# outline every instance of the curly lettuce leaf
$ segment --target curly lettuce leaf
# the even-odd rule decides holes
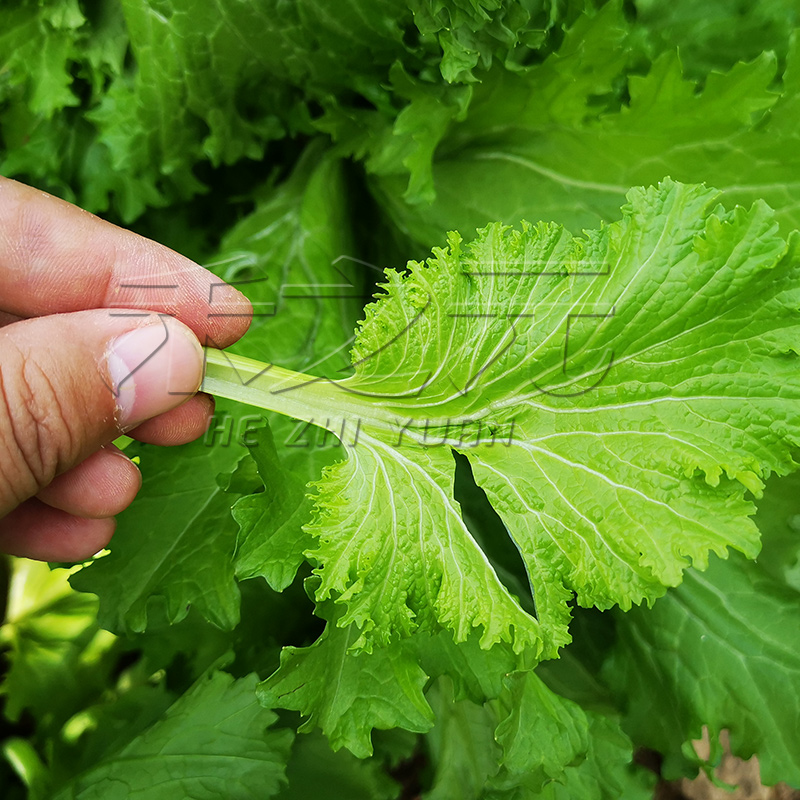
[[[575,239],[557,224],[524,225],[520,232],[492,224],[467,246],[456,235],[425,264],[412,263],[406,276],[390,271],[384,295],[368,309],[353,350],[355,375],[341,382],[302,381],[263,393],[297,410],[324,401],[341,408],[347,425],[359,425],[345,460],[327,469],[317,486],[316,515],[308,529],[317,542],[308,554],[320,577],[317,600],[333,599],[343,612],[339,624],[361,629],[351,647],[369,650],[420,630],[450,629],[460,643],[479,627],[484,648],[501,641],[551,657],[566,640],[572,597],[582,606],[630,608],[678,584],[687,565],[705,568],[709,551],[723,555],[730,546],[753,558],[760,544],[747,493],[760,494],[765,477],[796,468],[791,452],[798,438],[798,238],[781,239],[772,212],[762,203],[726,211],[714,190],[666,181],[658,188],[631,190],[620,221]],[[464,522],[454,497],[452,449],[463,454],[520,551],[532,588],[536,616],[529,615],[501,581]],[[317,421],[335,431],[339,421]]]

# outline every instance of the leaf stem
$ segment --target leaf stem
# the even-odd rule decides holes
[[[305,421],[335,433],[347,424],[364,424],[373,429],[396,431],[401,423],[398,416],[372,399],[347,391],[346,380],[335,381],[289,370],[281,367],[210,348],[205,348],[205,374],[200,390],[222,397]]]

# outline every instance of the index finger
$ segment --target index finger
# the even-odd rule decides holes
[[[98,308],[140,309],[170,314],[189,326],[203,343],[224,347],[239,339],[248,329],[253,308],[241,293],[192,261],[165,247],[125,229],[120,228],[53,196],[0,176],[0,310],[23,318]]]

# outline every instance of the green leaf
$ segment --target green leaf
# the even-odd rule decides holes
[[[287,708],[301,712],[307,719],[300,728],[300,732],[320,727],[335,751],[345,746],[355,755],[362,758],[372,754],[371,730],[400,727],[415,732],[427,731],[433,723],[433,714],[422,693],[427,677],[418,664],[412,647],[405,641],[371,653],[352,654],[350,650],[359,633],[354,628],[340,628],[329,622],[323,634],[313,645],[304,648],[286,647],[281,654],[281,667],[259,686],[259,697],[264,706]]]
[[[260,707],[254,698],[255,676],[236,680],[223,673],[216,673],[201,680],[170,707],[157,721],[122,745],[92,763],[53,795],[54,800],[87,800],[94,798],[105,800],[145,798],[155,800],[174,798],[177,786],[183,796],[206,800],[222,797],[231,798],[273,797],[285,782],[284,772],[292,739],[290,731],[264,731],[276,718],[273,713]],[[102,728],[90,735],[103,736]]]
[[[800,498],[800,472],[783,478],[774,478],[768,483],[763,496],[758,503],[758,508],[755,520],[761,531],[764,542],[764,546],[758,558],[759,567],[778,581],[800,592]]]
[[[630,741],[620,728],[616,720],[594,713],[589,713],[589,750],[585,761],[578,765],[566,769],[562,780],[548,783],[541,792],[534,796],[539,800],[629,800],[650,800],[653,796],[656,779],[655,775],[632,765],[633,749]],[[511,800],[507,796],[488,795],[487,800]],[[532,795],[524,793],[514,796],[514,800],[528,800]]]
[[[440,238],[449,230],[469,231],[495,220],[515,224],[520,218],[554,220],[575,230],[596,225],[598,218],[611,221],[629,186],[654,184],[666,175],[683,182],[704,182],[721,190],[725,202],[747,205],[763,199],[775,209],[784,234],[800,226],[795,187],[800,179],[797,118],[800,99],[800,40],[792,36],[784,71],[771,52],[751,51],[753,61],[733,64],[725,74],[713,72],[701,83],[686,77],[678,55],[670,49],[644,67],[645,75],[628,73],[636,65],[636,30],[610,3],[594,17],[583,17],[572,27],[558,52],[518,76],[498,70],[475,89],[467,119],[452,126],[438,148],[432,169],[437,202],[419,207],[402,202],[402,183],[388,175],[372,183],[376,193],[396,224],[424,246]],[[785,17],[779,17],[781,29],[787,33]],[[622,86],[629,98],[620,101]]]
[[[484,624],[483,647],[501,640],[516,641],[520,647],[537,641],[537,623],[522,610],[497,577],[485,555],[464,526],[452,489],[453,460],[449,450],[398,448],[362,432],[357,445],[348,454],[348,460],[327,469],[318,485],[318,514],[308,528],[317,543],[308,555],[322,565],[317,571],[323,580],[315,595],[320,602],[332,597],[347,609],[339,625],[353,624],[363,632],[352,645],[369,650],[374,643],[385,647],[396,635],[407,636],[418,628],[434,631],[439,623],[454,632],[456,642],[465,642],[474,627]],[[365,510],[360,507],[364,498],[373,498]]]
[[[364,298],[364,277],[353,233],[354,206],[344,163],[326,151],[323,141],[315,140],[306,148],[289,178],[278,186],[266,185],[257,190],[255,209],[226,233],[212,267],[226,280],[242,281],[241,288],[253,302],[255,317],[246,337],[232,348],[232,352],[297,369],[312,369],[332,377],[348,366],[347,350],[352,340],[352,331]]]
[[[206,159],[215,165],[262,159],[268,141],[311,130],[311,115],[319,105],[346,116],[365,104],[378,108],[380,118],[390,126],[404,95],[392,89],[389,73],[395,64],[431,86],[431,100],[445,81],[472,81],[474,69],[487,67],[495,56],[509,63],[524,56],[530,46],[541,45],[556,16],[556,4],[549,0],[510,3],[482,2],[469,10],[461,4],[414,2],[399,6],[386,0],[359,0],[337,5],[335,11],[313,0],[290,4],[264,0],[244,4],[230,0],[199,9],[188,0],[125,0],[123,7],[135,65],[133,72],[117,78],[91,116],[112,155],[112,167],[146,183],[152,191],[169,197],[187,198],[204,189],[191,168]]]
[[[226,2],[222,8],[197,8],[182,0],[159,3],[142,0],[127,0],[122,5],[136,69],[116,78],[90,117],[98,129],[100,139],[110,150],[112,168],[144,181],[152,192],[174,198],[187,198],[203,190],[203,185],[191,171],[196,162],[207,159],[216,164],[234,162],[242,158],[261,158],[266,141],[283,135],[284,128],[273,112],[283,87],[266,81],[260,51],[254,48],[253,35],[258,30],[263,10],[251,4]],[[246,110],[236,101],[240,92],[248,92],[248,106]],[[257,82],[262,82],[258,93],[251,91]]]
[[[318,601],[331,597],[344,611],[338,625],[355,624],[362,632],[354,647],[380,646],[418,630],[451,629],[458,643],[482,627],[482,647],[503,641],[550,656],[566,641],[573,593],[580,605],[629,608],[677,584],[689,563],[704,569],[710,551],[722,555],[730,545],[752,557],[758,551],[758,533],[745,492],[760,493],[765,477],[796,468],[790,452],[800,441],[795,405],[800,394],[796,356],[800,348],[797,237],[788,246],[778,235],[773,213],[762,203],[726,212],[714,190],[666,181],[657,188],[631,190],[620,221],[575,239],[558,225],[489,226],[468,246],[456,235],[425,264],[411,262],[407,276],[389,270],[385,293],[368,309],[353,349],[355,376],[331,383],[245,361],[236,363],[253,380],[240,386],[220,359],[210,369],[204,388],[339,430],[344,423],[357,428],[346,460],[326,470],[317,486],[317,516],[308,528],[318,543],[308,556],[319,564]],[[463,520],[453,496],[453,449],[469,457],[476,478],[519,548],[533,589],[537,617],[529,616],[501,582]],[[320,421],[326,409],[337,409],[342,417]]]
[[[103,0],[82,6],[78,0],[14,0],[0,19],[0,100],[11,95],[14,106],[0,123],[9,152],[8,169],[102,212],[110,207],[128,224],[150,207],[161,208],[217,189],[210,167],[263,161],[271,142],[319,130],[336,130],[344,152],[354,152],[365,128],[378,132],[391,149],[407,150],[410,198],[430,196],[430,157],[453,114],[439,107],[441,97],[465,98],[464,85],[477,81],[494,62],[515,70],[535,53],[549,48],[548,38],[567,9],[552,0],[482,0],[468,3],[412,0],[400,5],[389,0],[351,0],[332,9],[314,0],[293,3],[227,0],[199,9],[188,0]],[[50,148],[81,133],[58,158],[42,165],[26,136],[16,136],[20,116],[34,116],[28,127]],[[406,74],[419,90],[411,103],[403,81],[395,83],[394,74]],[[77,113],[67,116],[61,110],[80,106]],[[282,167],[285,158],[268,154]],[[59,141],[55,128],[66,130]]]
[[[140,454],[143,475],[143,486],[136,503],[121,515],[109,554],[95,560],[71,578],[72,585],[80,591],[98,594],[100,602],[100,623],[107,629],[120,632],[145,630],[155,606],[171,624],[184,618],[192,606],[202,615],[221,628],[232,628],[239,621],[239,592],[234,577],[233,557],[237,527],[230,510],[236,496],[225,493],[216,480],[218,473],[232,469],[244,455],[242,446],[207,446],[205,441],[199,440],[189,445],[166,449],[145,445],[129,448],[129,455]]]
[[[129,40],[119,4],[110,0],[92,3],[90,9],[76,0],[50,0],[46,2],[11,0],[0,13],[0,170],[4,176],[17,177],[95,212],[109,209],[109,195],[113,195],[126,220],[138,215],[144,205],[163,203],[161,195],[134,175],[112,172],[109,151],[97,139],[97,131],[85,115],[103,96],[108,82],[122,73]]]
[[[35,789],[44,779],[45,767],[36,751],[29,740],[16,737],[9,737],[3,741],[2,752],[4,759],[0,764],[0,779],[7,793],[8,800],[20,800],[25,797],[35,797]],[[11,782],[10,777],[12,768],[21,782]]]
[[[444,676],[452,683],[452,691],[456,700],[469,699],[475,703],[482,703],[486,700],[498,697],[503,690],[503,681],[505,676],[516,670],[532,666],[525,663],[525,658],[516,656],[508,646],[497,645],[487,650],[481,648],[478,635],[473,633],[465,642],[456,643],[449,631],[441,631],[435,635],[417,634],[413,640],[417,646],[419,662],[425,672],[433,678]]]
[[[393,800],[398,797],[400,786],[385,773],[382,763],[377,758],[362,760],[343,750],[334,753],[325,738],[319,732],[296,737],[287,769],[288,786],[278,796],[278,800],[307,800],[318,795],[323,788],[325,800]]]
[[[558,3],[547,0],[532,2],[489,0],[472,0],[465,2],[450,0],[413,0],[409,3],[421,33],[437,36],[443,55],[440,68],[443,76],[447,82],[476,80],[473,71],[477,66],[488,68],[495,58],[513,68],[518,60],[525,58],[525,51],[542,45],[549,30],[562,10]]]
[[[594,712],[584,712],[578,705],[548,690],[533,672],[511,674],[501,700],[480,705],[467,700],[456,700],[449,680],[439,680],[427,694],[436,712],[436,725],[425,737],[433,768],[430,792],[423,793],[424,800],[457,797],[467,800],[531,800],[536,797],[563,800],[644,800],[652,796],[655,776],[632,767],[633,746],[621,729],[617,718]]]
[[[423,793],[424,800],[448,800],[457,796],[461,800],[477,800],[482,797],[489,780],[500,768],[501,750],[494,738],[496,719],[491,709],[467,700],[456,700],[452,684],[448,679],[440,679],[427,694],[436,715],[436,724],[425,737],[427,752],[433,768],[432,784],[429,791]]]
[[[364,148],[372,151],[366,163],[367,170],[381,174],[408,175],[408,184],[402,196],[411,204],[429,203],[436,197],[432,179],[432,164],[434,153],[452,122],[465,116],[472,94],[469,87],[433,87],[426,83],[414,80],[398,68],[393,71],[393,81],[396,92],[408,100],[408,104],[399,112],[391,127],[386,127],[381,137],[368,129],[364,132]],[[318,126],[337,134],[330,118]]]
[[[5,697],[4,713],[9,720],[17,721],[24,710],[31,711],[41,730],[57,731],[65,721],[103,691],[111,668],[108,656],[116,638],[99,628],[96,620],[97,598],[76,592],[69,586],[66,569],[49,569],[47,564],[15,558],[11,563],[11,577],[5,622],[0,631],[0,642],[8,651],[9,668],[0,686],[0,691]]]
[[[664,776],[670,779],[690,771],[680,751],[681,743],[700,738],[702,726],[707,724],[712,743],[723,729],[729,729],[732,753],[746,759],[757,752],[764,785],[785,781],[793,785],[800,783],[800,640],[797,635],[797,592],[772,579],[757,565],[734,555],[728,562],[715,561],[704,575],[690,569],[682,585],[657,601],[651,610],[636,610],[618,617],[618,642],[603,672],[626,707],[625,728],[638,744],[656,749],[665,755]]]
[[[561,651],[558,659],[542,662],[536,668],[536,673],[553,692],[577,703],[587,711],[596,711],[607,715],[617,713],[610,689],[600,678],[600,671],[610,648],[615,642],[614,612],[599,612],[595,609],[581,609],[577,611],[570,630],[574,641]]]
[[[233,515],[240,528],[236,549],[235,564],[236,574],[239,580],[262,576],[275,591],[282,591],[293,581],[298,569],[304,560],[304,551],[312,544],[311,536],[302,529],[311,512],[311,504],[305,493],[305,482],[284,467],[280,461],[269,427],[263,429],[250,450],[258,469],[258,473],[264,485],[264,491],[239,499],[233,507]]]
[[[77,0],[56,0],[45,4],[26,1],[13,0],[0,11],[0,101],[13,94],[13,88],[19,86],[24,91],[26,104],[34,113],[49,117],[62,108],[77,105],[79,101],[71,89],[72,79],[70,72],[72,64],[78,57],[76,42],[81,36],[80,30],[86,21]]]
[[[202,441],[166,451],[144,445],[134,451],[141,453],[144,484],[134,507],[122,515],[109,554],[72,580],[77,588],[100,595],[102,624],[113,630],[145,630],[151,602],[163,605],[169,623],[184,618],[189,604],[218,627],[231,628],[238,620],[238,589],[235,584],[233,559],[238,527],[230,512],[238,487],[227,493],[219,475],[233,473],[246,452],[241,439],[253,439],[254,427],[262,423],[242,408],[219,403],[209,432]],[[347,272],[356,283],[342,291],[343,276],[332,264],[340,255],[352,253],[347,217],[347,190],[342,163],[326,154],[320,142],[313,143],[290,179],[277,187],[265,187],[264,197],[255,210],[230,231],[215,261],[224,278],[249,281],[240,287],[252,298],[257,315],[250,333],[240,347],[250,354],[279,356],[291,364],[335,372],[341,367],[361,296],[360,273]],[[308,539],[288,517],[282,534],[296,537],[294,550],[282,539],[277,545],[286,548],[280,575],[277,564],[267,568],[252,553],[266,553],[256,534],[243,537],[237,557],[240,577],[267,574],[283,589],[300,563]],[[248,502],[254,510],[268,497],[275,497],[291,517],[293,502],[302,503],[297,477],[281,477],[281,491],[291,490],[292,500],[274,488]],[[322,464],[333,457],[330,450],[315,447],[312,460],[301,450],[308,472],[318,478]],[[283,457],[289,451],[281,444],[292,437],[292,426],[285,422],[276,424]],[[271,474],[272,465],[266,444],[261,465],[264,475]],[[252,493],[258,486],[241,486],[239,493]],[[305,511],[298,509],[297,524]]]
[[[579,763],[584,759],[589,747],[587,716],[577,704],[552,692],[534,672],[513,673],[506,680],[506,690],[497,703],[506,715],[501,718],[495,733],[495,739],[502,749],[501,765],[505,771],[492,782],[497,789],[524,786],[528,791],[539,792],[549,781],[562,779],[565,768]]]
[[[441,68],[448,83],[438,85],[410,74],[398,63],[393,66],[390,76],[393,93],[407,102],[393,120],[381,120],[375,112],[357,112],[338,106],[329,107],[325,116],[314,124],[331,135],[346,151],[365,159],[366,170],[377,175],[398,177],[392,189],[412,207],[427,206],[436,198],[438,189],[433,180],[432,163],[437,149],[451,150],[447,135],[456,122],[474,115],[471,69],[479,59],[486,68],[492,64],[492,50],[440,22],[448,12],[455,17],[462,16],[463,9],[446,9],[446,3],[437,2],[438,14],[424,9],[428,2],[417,2],[417,24],[432,31],[443,28],[439,36],[445,50]],[[567,45],[547,65],[553,69],[541,73],[536,89],[537,109],[552,100],[564,107],[575,104],[575,94],[582,118],[585,104],[584,82],[575,79],[574,64],[587,44],[574,33],[569,42],[579,42],[578,49]],[[597,26],[590,48],[599,51],[589,77],[593,88],[605,86],[609,75],[616,76],[620,64],[627,63],[628,55],[619,47],[622,36],[605,27]],[[543,44],[543,31],[553,23],[552,15],[540,32],[541,38],[505,29],[501,21],[504,10],[518,21],[527,13],[514,3],[493,4],[493,18],[486,31],[507,39],[507,44],[520,45],[517,55],[523,60],[530,58],[532,48]],[[450,85],[448,75],[455,75],[460,69],[469,86]],[[600,11],[600,18],[622,18],[615,4],[611,4],[612,12]],[[479,3],[474,10],[488,22],[490,17]],[[513,69],[516,56],[504,58],[506,66]],[[501,120],[493,119],[492,127],[497,128]],[[493,81],[490,73],[480,81]],[[401,181],[408,183],[401,193]]]
[[[755,4],[731,3],[726,0],[708,0],[701,7],[689,0],[662,3],[657,0],[635,0],[637,25],[641,26],[651,48],[656,51],[680,49],[682,59],[694,76],[705,77],[710,71],[728,69],[738,61],[755,59],[764,51],[773,51],[783,58],[788,51],[790,34],[800,23],[800,14],[794,0],[769,0]]]

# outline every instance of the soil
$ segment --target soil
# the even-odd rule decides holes
[[[761,781],[759,764],[756,756],[745,761],[730,754],[727,732],[723,731],[720,740],[724,750],[720,765],[713,771],[717,780],[736,788],[732,791],[714,783],[703,771],[697,778],[671,782],[662,781],[658,784],[654,800],[800,800],[800,791],[794,790],[784,784],[778,784],[772,787],[764,786]],[[709,758],[709,744],[706,732],[703,739],[694,742],[695,750],[702,759]]]

